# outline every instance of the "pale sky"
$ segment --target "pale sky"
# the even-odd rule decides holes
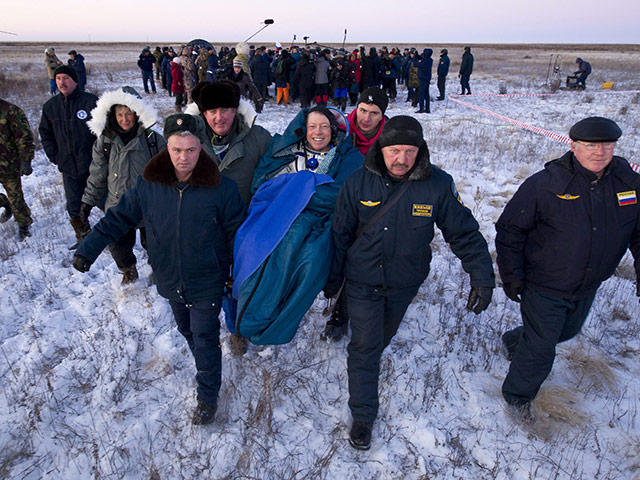
[[[120,0],[70,0],[62,2],[54,0],[0,0],[0,30],[18,35],[0,34],[0,41],[126,41],[139,42],[168,41],[181,42],[203,37],[213,43],[242,41],[260,29],[268,17],[276,21],[253,38],[250,43],[269,45],[277,41],[289,45],[296,34],[298,44],[302,44],[304,35],[319,43],[342,42],[347,28],[347,42],[352,43],[515,43],[640,43],[640,2],[636,0],[541,0],[537,1],[499,0],[440,0],[436,1],[384,0],[356,1],[317,0],[309,2],[298,0],[187,1],[173,0],[156,0],[152,2]]]

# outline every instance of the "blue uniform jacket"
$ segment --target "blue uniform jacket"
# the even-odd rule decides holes
[[[633,171],[626,160],[615,156],[600,179],[580,165],[571,151],[563,156],[546,164],[544,169],[526,180],[506,206],[496,225],[497,262],[503,282],[522,280],[540,289],[562,298],[579,299],[593,293],[603,281],[611,277],[628,247],[634,256],[636,276],[640,278],[640,209],[637,198],[640,187],[640,176]]]
[[[126,192],[115,207],[110,208],[75,252],[93,262],[105,247],[120,238],[129,230],[143,221],[146,229],[147,249],[159,295],[168,299],[183,303],[210,302],[220,298],[232,263],[233,241],[235,233],[243,219],[244,203],[237,189],[235,182],[220,174],[213,160],[202,151],[194,170],[187,183],[178,183],[166,148],[151,159],[132,189]]]

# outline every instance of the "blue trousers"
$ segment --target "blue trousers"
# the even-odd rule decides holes
[[[351,332],[351,338],[347,350],[348,354],[347,363],[349,391],[349,405],[354,421],[373,422],[376,418],[379,406],[378,391],[378,381],[380,370],[380,359],[383,352],[395,334],[410,303],[417,293],[419,286],[401,289],[382,289],[357,284],[347,281],[346,290]]]
[[[155,93],[156,92],[156,88],[153,73],[153,69],[152,71],[148,71],[142,70],[142,77],[144,89],[146,93],[149,93],[149,81],[151,86],[151,90]]]
[[[427,82],[420,81],[418,91],[418,103],[419,109],[430,113],[430,104],[429,87],[429,83]]]
[[[464,95],[466,90],[466,94],[471,94],[470,86],[469,82],[470,78],[470,75],[461,75],[460,77],[461,91],[462,89],[461,94]]]
[[[551,371],[556,353],[556,345],[574,337],[580,332],[595,297],[596,292],[583,299],[576,301],[555,297],[526,285],[521,297],[521,310],[523,325],[512,333],[520,332],[520,337],[509,370],[502,387],[502,394],[508,404],[519,405],[532,401],[538,393],[540,387]]]
[[[177,326],[178,331],[184,336],[193,355],[195,360],[197,371],[196,378],[198,399],[210,404],[216,404],[221,383],[221,351],[219,342],[220,326],[218,315],[221,307],[221,297],[214,302],[194,304],[186,304],[173,301],[169,301]]]

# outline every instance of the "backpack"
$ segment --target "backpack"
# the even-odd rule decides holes
[[[284,60],[282,59],[280,59],[277,64],[276,67],[276,74],[281,75],[283,72],[284,64]]]

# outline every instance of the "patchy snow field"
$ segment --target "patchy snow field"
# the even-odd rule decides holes
[[[120,287],[121,276],[108,252],[102,253],[88,274],[77,273],[71,266],[73,235],[66,215],[61,177],[38,145],[32,176],[22,179],[26,197],[34,215],[33,236],[20,244],[13,220],[0,226],[0,477],[20,479],[138,478],[277,479],[640,479],[640,315],[631,256],[626,256],[614,276],[602,286],[581,335],[559,347],[555,366],[534,405],[539,420],[532,428],[515,423],[507,413],[499,390],[509,365],[501,350],[500,333],[520,323],[519,308],[497,288],[489,309],[477,317],[464,309],[470,282],[440,234],[434,239],[432,271],[407,313],[398,333],[382,358],[379,417],[374,427],[371,451],[355,451],[346,441],[351,421],[347,404],[346,339],[333,345],[320,341],[325,300],[319,296],[290,344],[276,347],[251,346],[243,358],[232,357],[223,326],[223,383],[215,423],[205,427],[192,426],[189,418],[195,403],[195,366],[187,345],[174,326],[168,303],[149,284],[150,271],[143,249],[136,247],[141,278],[133,286]],[[474,94],[551,93],[546,81],[550,55],[560,53],[563,78],[574,70],[576,55],[591,62],[594,70],[585,92],[561,91],[542,97],[465,97],[464,101],[565,136],[570,126],[585,116],[600,115],[615,119],[624,131],[615,153],[639,164],[640,95],[638,91],[638,46],[474,46],[475,68],[470,85]],[[434,163],[453,174],[463,200],[474,213],[494,255],[494,224],[508,200],[523,180],[569,147],[448,100],[432,103],[432,115],[419,114]],[[35,131],[49,87],[42,53],[48,45],[0,44],[0,95],[24,109]],[[85,56],[89,70],[88,89],[98,94],[128,84],[143,92],[136,61],[142,44],[54,45],[62,62],[72,47]],[[273,133],[283,131],[299,107],[267,104],[257,121]],[[447,93],[458,93],[457,73],[463,46],[446,46],[452,60]],[[158,94],[143,97],[165,115],[173,112],[173,99],[160,89]],[[402,86],[396,102],[391,103],[386,115],[414,114]],[[616,82],[613,92],[599,89],[604,79]],[[92,224],[101,217],[94,209]]]

